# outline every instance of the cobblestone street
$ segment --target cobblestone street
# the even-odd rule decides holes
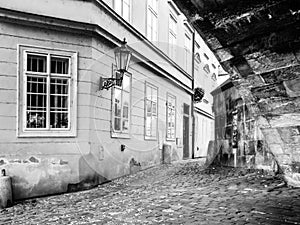
[[[145,170],[136,174],[121,178],[105,184],[91,190],[28,200],[16,204],[12,207],[0,211],[0,224],[7,224],[223,224],[300,224],[300,190],[287,187],[274,188],[283,181],[279,178],[270,176],[259,171],[249,170],[236,170],[229,168],[215,168],[203,169],[202,161],[197,160],[167,165],[162,165]]]

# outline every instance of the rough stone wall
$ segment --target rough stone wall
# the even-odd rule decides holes
[[[277,172],[278,170],[277,162],[267,143],[264,138],[260,129],[258,121],[256,121],[250,105],[245,102],[241,96],[239,91],[230,81],[226,86],[220,87],[219,91],[213,93],[214,97],[214,111],[216,115],[216,122],[215,120],[216,128],[215,154],[216,160],[214,161],[223,165],[254,168],[265,169],[270,171]]]
[[[300,52],[299,38],[300,2],[291,0],[263,1],[219,1],[218,4],[212,5],[212,1],[204,1],[200,0],[183,2],[174,0],[180,8],[184,8],[186,13],[197,29],[201,30],[212,48],[219,57],[223,65],[230,74],[234,85],[242,100],[249,110],[251,117],[255,122],[254,134],[247,143],[246,135],[238,139],[238,146],[246,145],[245,150],[250,150],[245,162],[251,162],[256,166],[261,165],[278,170],[277,166],[285,173],[287,182],[294,186],[300,186],[299,166],[299,131],[300,119],[299,110],[300,84],[299,80]],[[275,158],[270,165],[264,165],[264,160],[269,157]],[[237,133],[243,133],[243,129],[237,121]],[[249,156],[254,147],[255,157]]]

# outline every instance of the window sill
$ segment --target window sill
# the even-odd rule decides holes
[[[130,139],[130,135],[127,133],[123,133],[111,132],[111,138],[115,138],[126,139]]]
[[[145,136],[145,138],[144,136],[145,140],[150,141],[157,141],[157,137],[153,137]]]
[[[45,137],[75,137],[77,136],[75,131],[23,131],[19,133],[18,133],[17,137],[21,138],[25,137],[24,138]]]
[[[174,137],[174,139],[170,138],[166,138],[166,141],[173,142],[177,141],[176,140]]]

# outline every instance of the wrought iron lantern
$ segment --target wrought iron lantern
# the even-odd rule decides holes
[[[106,78],[100,77],[100,90],[106,89],[107,90],[111,87],[115,85],[122,86],[123,77],[124,73],[128,71],[129,64],[131,57],[132,53],[126,44],[127,44],[125,37],[124,39],[121,46],[116,48],[114,52],[115,56],[116,67],[117,69],[115,78]]]

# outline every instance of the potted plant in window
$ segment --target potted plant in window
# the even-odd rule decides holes
[[[205,92],[203,88],[199,87],[198,87],[194,89],[194,102],[197,103],[201,102],[201,101],[204,96]]]

